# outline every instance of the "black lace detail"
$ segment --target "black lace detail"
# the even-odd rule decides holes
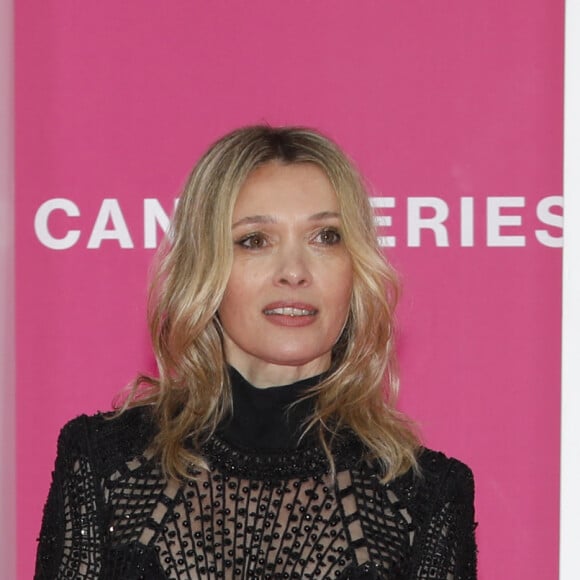
[[[315,447],[310,447],[278,451],[270,450],[266,453],[242,449],[216,436],[211,439],[203,448],[203,453],[213,467],[226,474],[231,473],[238,476],[261,480],[283,480],[288,478],[318,476],[328,473],[329,469],[328,461],[322,449]],[[351,435],[346,435],[335,443],[333,447],[335,452],[337,470],[351,467],[361,460],[362,448],[359,442]]]
[[[426,449],[420,457],[422,478],[409,473],[384,486],[374,468],[360,460],[362,447],[353,437],[344,437],[334,448],[338,468],[336,478],[331,480],[325,455],[314,446],[275,452],[247,452],[216,436],[203,448],[212,469],[182,483],[166,481],[155,458],[147,451],[155,430],[146,409],[133,409],[112,420],[96,417],[79,417],[62,430],[50,494],[45,509],[37,560],[36,579],[109,580],[227,578],[294,578],[474,580],[475,576],[475,546],[473,538],[473,479],[467,466]]]

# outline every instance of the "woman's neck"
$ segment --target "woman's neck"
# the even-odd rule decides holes
[[[228,364],[235,368],[246,381],[255,387],[260,389],[288,385],[318,376],[327,371],[330,365],[330,360],[322,359],[316,359],[305,364],[293,366],[276,364],[246,356],[236,356],[235,353],[230,353],[234,356],[227,356]]]

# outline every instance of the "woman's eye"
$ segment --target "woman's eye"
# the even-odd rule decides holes
[[[333,245],[338,243],[341,241],[341,237],[340,233],[336,230],[332,228],[325,228],[318,233],[316,237],[316,241],[322,244],[327,245]]]
[[[254,233],[245,236],[237,241],[236,244],[246,249],[260,249],[266,245],[266,239],[264,235]]]

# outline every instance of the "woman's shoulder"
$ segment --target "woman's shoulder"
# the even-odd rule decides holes
[[[473,474],[471,469],[463,462],[453,457],[449,457],[442,452],[423,447],[418,454],[418,463],[420,470],[426,478],[449,479],[459,481],[465,480],[469,481],[473,481]]]
[[[456,458],[450,457],[441,452],[426,448],[421,448],[417,458],[418,464],[418,472],[414,473],[409,484],[416,495],[431,502],[438,500],[444,503],[450,502],[457,503],[472,503],[474,492],[474,479],[472,470],[464,463]]]
[[[409,469],[406,473],[391,480],[385,485],[415,506],[432,506],[438,503],[456,502],[461,503],[469,503],[473,501],[474,489],[473,473],[466,464],[441,452],[423,447],[417,452],[417,469]]]
[[[60,432],[58,443],[58,460],[73,460],[81,456],[85,457],[91,461],[95,468],[102,472],[144,451],[152,440],[155,434],[155,425],[150,407],[142,406],[128,409],[120,413],[113,412],[99,413],[92,415],[81,415],[67,422]]]

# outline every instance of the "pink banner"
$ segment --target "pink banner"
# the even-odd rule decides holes
[[[261,122],[314,126],[335,139],[351,155],[370,182],[382,244],[402,276],[404,291],[399,314],[403,410],[419,422],[426,444],[467,462],[475,472],[481,579],[556,580],[558,540],[560,322],[563,3],[546,0],[470,3],[457,0],[399,2],[273,1],[82,2],[16,2],[17,445],[19,579],[33,576],[35,546],[60,427],[75,415],[109,409],[113,398],[138,371],[153,368],[145,323],[145,301],[148,265],[191,165],[213,140],[237,126]]]

